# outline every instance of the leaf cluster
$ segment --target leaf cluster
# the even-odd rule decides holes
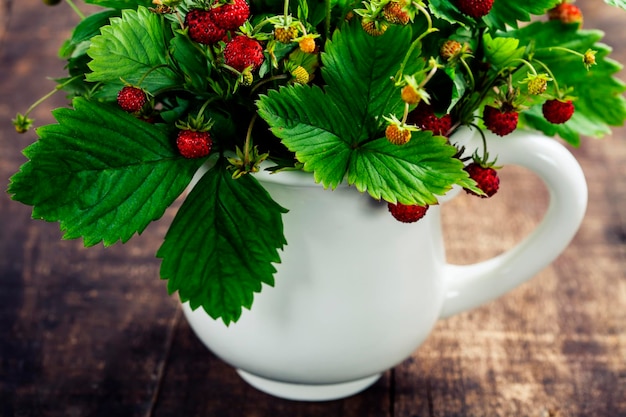
[[[194,0],[182,0],[170,14],[156,13],[151,0],[85,0],[104,9],[82,20],[58,52],[67,62],[68,76],[57,81],[71,99],[72,107],[54,110],[55,124],[37,128],[38,140],[23,151],[29,160],[12,178],[8,191],[14,199],[33,206],[33,217],[59,223],[65,238],[83,238],[85,245],[124,243],[159,217],[182,195],[186,196],[156,256],[162,259],[161,276],[168,281],[168,290],[227,323],[238,320],[243,310],[252,306],[254,294],[274,284],[274,266],[285,243],[281,217],[288,209],[277,204],[252,174],[265,157],[276,165],[273,170],[302,169],[329,190],[344,182],[378,200],[422,205],[437,204],[438,197],[456,185],[479,192],[449,138],[410,125],[411,140],[404,145],[393,145],[384,135],[390,120],[404,125],[418,104],[403,102],[401,91],[408,84],[416,85],[439,115],[450,114],[456,128],[464,124],[483,127],[480,118],[483,107],[498,101],[497,91],[507,88],[520,92],[515,104],[519,106],[521,124],[578,145],[582,136],[602,136],[626,119],[625,85],[615,77],[622,65],[610,59],[610,48],[602,43],[602,32],[538,18],[561,0],[496,0],[490,13],[479,20],[463,15],[452,0],[413,1],[410,24],[389,26],[381,15],[368,16],[389,29],[379,36],[370,36],[353,10],[363,5],[353,0],[291,0],[285,12],[283,0],[250,0],[252,17],[239,31],[262,42],[265,62],[251,75],[225,66],[224,47],[234,33],[212,46],[193,42],[183,22],[185,12],[200,4]],[[176,150],[176,130],[190,120],[210,120],[213,153],[205,159],[186,159]],[[565,95],[575,100],[576,111],[570,122],[553,126],[542,117],[541,106],[544,100]],[[140,87],[148,93],[151,103],[139,114],[126,114],[116,104],[117,93],[125,84]],[[275,23],[294,21],[300,36],[313,35],[319,48],[312,53],[301,51],[297,40],[283,44],[272,37]],[[523,89],[528,76],[539,73],[552,80],[544,93],[535,97]],[[450,59],[439,56],[441,46],[452,39],[463,45],[462,53]],[[593,49],[597,65],[586,68],[580,56]],[[308,82],[300,84],[292,73],[297,68],[308,72]],[[379,0],[371,13],[377,14],[390,0]],[[624,1],[607,0],[609,4],[625,9]],[[195,174],[198,183],[185,194]],[[203,163],[206,173],[197,174]]]
[[[328,41],[322,60],[322,76],[326,84],[323,88],[318,86],[291,86],[269,92],[258,101],[259,113],[269,124],[273,132],[304,165],[304,170],[314,172],[315,180],[333,189],[345,180],[362,192],[367,192],[375,199],[421,205],[436,203],[436,195],[442,195],[457,183],[466,186],[470,184],[459,160],[452,157],[458,152],[441,137],[434,137],[427,131],[414,132],[408,145],[399,147],[388,142],[384,136],[385,123],[382,116],[389,113],[399,115],[404,111],[399,88],[390,77],[397,73],[405,59],[409,64],[403,68],[408,74],[422,70],[424,63],[417,47],[409,57],[405,56],[414,40],[411,32],[395,26],[381,37],[371,37],[355,23],[344,26]]]

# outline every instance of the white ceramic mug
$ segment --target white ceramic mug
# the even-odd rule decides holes
[[[536,173],[545,183],[550,193],[550,204],[544,219],[526,239],[500,256],[467,267],[446,264],[440,221],[440,206],[431,206],[426,216],[414,224],[399,223],[389,214],[385,203],[379,203],[345,185],[331,191],[313,183],[312,175],[300,172],[285,172],[273,175],[261,171],[257,177],[278,203],[290,210],[283,218],[287,245],[277,266],[274,288],[265,287],[255,298],[251,311],[245,310],[239,321],[227,327],[219,320],[212,320],[201,308],[193,311],[184,303],[184,312],[192,328],[205,345],[219,357],[236,368],[243,378],[258,389],[279,397],[300,400],[329,400],[349,396],[366,388],[377,380],[381,373],[407,359],[429,334],[437,320],[480,305],[505,293],[533,276],[556,258],[566,247],[578,229],[586,209],[587,189],[581,168],[569,151],[556,141],[536,133],[517,132],[503,138],[487,135],[489,151],[501,165],[521,165]],[[464,129],[453,138],[471,152],[483,147],[478,132]]]

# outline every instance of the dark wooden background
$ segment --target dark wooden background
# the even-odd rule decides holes
[[[563,417],[626,417],[626,210],[626,130],[618,128],[613,135],[600,141],[589,139],[575,152],[586,173],[590,190],[589,210],[579,234],[561,257],[531,281],[498,300],[473,311],[440,322],[426,343],[408,360],[390,372],[370,389],[349,399],[320,403],[304,403],[274,399],[249,387],[199,343],[181,315],[176,299],[166,294],[165,283],[158,279],[159,262],[153,257],[172,217],[172,211],[127,245],[83,249],[81,241],[61,241],[57,225],[30,220],[30,209],[0,194],[0,416],[263,416],[490,417],[494,416]],[[63,75],[62,62],[56,58],[56,50],[78,20],[65,4],[48,8],[38,0],[0,0],[0,178],[3,185],[24,160],[19,151],[35,137],[15,134],[9,120],[55,85],[44,77]],[[487,258],[511,246],[534,227],[546,206],[546,194],[536,178],[519,168],[504,168],[501,192],[488,202],[463,195],[446,208],[444,220],[450,261],[465,263]],[[615,47],[615,57],[626,62],[626,13],[605,5],[601,0],[580,0],[576,3],[585,11],[585,27],[599,27],[607,31],[606,43]],[[38,125],[52,122],[49,110],[66,102],[60,94],[33,113]]]

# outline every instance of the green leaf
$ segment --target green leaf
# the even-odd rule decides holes
[[[312,26],[316,26],[322,23],[326,19],[327,13],[327,6],[330,7],[331,19],[331,23],[337,22],[340,23],[345,17],[348,10],[357,6],[358,0],[331,0],[327,1],[311,0],[307,0],[308,6],[308,21]],[[293,2],[294,6],[297,2]]]
[[[519,40],[512,38],[499,37],[493,38],[488,34],[483,35],[483,42],[486,60],[497,70],[507,67],[511,61],[522,58],[524,56],[525,48],[519,46]]]
[[[453,24],[459,24],[469,26],[473,23],[473,19],[467,16],[460,12],[460,11],[453,2],[445,0],[431,0],[427,3],[432,14],[436,17],[447,21]]]
[[[205,93],[208,87],[207,79],[208,81],[210,73],[209,62],[204,54],[199,50],[199,46],[188,37],[177,32],[170,43],[171,47],[172,58],[180,66],[180,73],[184,74],[184,87],[195,92]]]
[[[100,34],[100,27],[110,24],[110,19],[121,15],[119,10],[105,10],[91,15],[82,20],[75,28],[72,34],[71,41],[74,45],[89,40],[95,36]]]
[[[189,301],[192,309],[201,307],[214,319],[220,318],[227,324],[240,318],[242,307],[251,308],[254,293],[260,292],[264,283],[273,287],[275,267],[271,264],[280,262],[278,251],[285,244],[281,214],[287,211],[277,204],[252,175],[245,175],[235,180],[223,162],[218,164],[207,172],[193,189],[178,212],[156,257],[162,258],[161,277],[168,280],[168,290],[172,293],[178,291],[182,302]]]
[[[82,73],[89,72],[87,65],[90,59],[86,54],[91,42],[91,38],[100,34],[100,28],[109,24],[111,18],[120,16],[120,10],[107,10],[91,15],[82,20],[75,28],[70,39],[65,42],[59,50],[59,57],[69,60],[67,67],[71,75],[77,75],[78,72]]]
[[[494,2],[492,10],[484,17],[484,21],[490,26],[502,30],[506,30],[508,25],[513,28],[518,28],[518,22],[529,22],[531,19],[531,15],[544,15],[550,9],[561,3],[561,0],[508,0],[504,1],[500,0]]]
[[[73,30],[71,38],[66,41],[59,50],[59,57],[67,59],[80,55],[85,54],[90,42],[91,38],[100,34],[100,29],[101,27],[109,24],[111,18],[120,16],[120,11],[116,10],[105,10],[89,16],[82,20]]]
[[[491,11],[481,19],[490,27],[501,30],[505,30],[507,26],[517,28],[520,22],[527,22],[531,20],[531,15],[541,15],[545,14],[547,10],[557,5],[562,0],[495,0]],[[453,23],[459,23],[467,26],[471,26],[475,25],[474,20],[460,12],[460,11],[452,1],[440,0],[429,0],[429,7],[435,16]]]
[[[314,171],[315,182],[321,182],[324,186],[334,188],[342,182],[347,171],[354,134],[359,130],[351,115],[342,109],[339,104],[329,99],[321,88],[301,85],[291,87],[284,87],[278,91],[270,91],[267,96],[262,96],[259,102],[259,113],[269,124],[273,132],[291,151],[295,152],[297,159],[304,163],[304,171]]]
[[[333,36],[321,58],[323,63],[322,72],[326,87],[295,85],[272,91],[258,101],[259,114],[267,121],[273,131],[304,165],[304,171],[313,171],[315,180],[333,189],[344,180],[376,198],[407,204],[433,204],[436,200],[435,194],[443,194],[455,183],[468,183],[461,163],[452,157],[457,151],[442,138],[433,138],[429,132],[414,132],[408,145],[393,146],[383,137],[385,122],[383,116],[402,113],[404,106],[398,88],[389,80],[397,72],[412,41],[409,32],[392,27],[381,37],[368,36],[359,26],[350,26]],[[411,58],[405,72],[409,74],[423,67],[423,61]]]
[[[446,112],[450,112],[450,111],[462,98],[467,91],[468,83],[465,77],[462,73],[454,71],[455,70],[450,71],[446,68],[446,73],[450,76],[453,82],[453,86],[450,104],[448,106]]]
[[[340,117],[350,119],[349,126],[352,142],[373,136],[380,129],[384,122],[380,115],[397,114],[403,112],[404,104],[391,78],[395,76],[412,42],[411,31],[394,25],[382,36],[369,36],[357,22],[343,27],[341,31],[335,31],[331,41],[326,44],[325,52],[322,56],[322,77],[328,85],[326,92],[330,100],[335,103],[343,113]],[[423,68],[424,64],[423,58],[419,57],[419,48],[415,48],[407,66],[404,70],[405,75],[411,74]]]
[[[348,172],[348,182],[355,185],[360,192],[367,192],[375,198],[393,202],[398,201],[405,204],[437,204],[436,195],[443,195],[450,190],[451,184],[457,183],[469,188],[473,188],[473,182],[467,179],[463,171],[463,163],[453,157],[457,152],[456,148],[446,145],[447,139],[441,136],[431,136],[430,132],[414,132],[410,142],[402,146],[396,146],[383,139],[370,142],[357,149],[350,160]]]
[[[626,10],[626,1],[622,0],[605,0],[605,3],[610,5],[613,6],[618,7],[622,9]]]
[[[83,237],[86,247],[103,241],[105,245],[128,241],[135,233],[141,233],[150,222],[161,217],[168,206],[181,194],[201,162],[180,157],[167,134],[159,128],[139,120],[114,107],[77,98],[73,101],[74,109],[59,108],[53,113],[59,123],[38,128],[39,140],[27,148],[24,153],[30,160],[12,177],[9,192],[14,199],[33,206],[33,217],[49,221],[58,221],[66,239]]]
[[[152,13],[143,6],[136,10],[122,10],[122,18],[112,18],[110,25],[102,27],[101,34],[92,38],[88,54],[93,59],[88,65],[93,72],[87,75],[87,80],[115,83],[119,83],[121,78],[127,83],[138,84],[141,79],[141,87],[153,93],[181,85],[182,81],[177,73],[168,65],[167,54],[167,42],[170,32],[161,16]]]

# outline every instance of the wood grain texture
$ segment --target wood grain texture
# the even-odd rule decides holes
[[[80,241],[61,241],[57,225],[30,220],[30,210],[0,194],[0,416],[221,416],[498,417],[626,417],[626,129],[617,128],[614,135],[600,141],[586,140],[575,152],[587,176],[590,194],[589,209],[581,230],[561,257],[532,280],[500,299],[482,307],[440,322],[424,345],[366,392],[344,400],[319,403],[304,403],[274,399],[244,384],[232,369],[208,352],[192,333],[158,275],[159,262],[153,256],[172,218],[173,210],[126,246],[83,248]],[[77,20],[64,5],[47,9],[39,0],[0,1],[0,178],[4,185],[24,160],[19,151],[34,139],[34,133],[18,137],[9,121],[17,111],[24,111],[31,102],[55,86],[45,78],[63,75],[63,64],[56,56],[56,50]],[[448,255],[451,262],[468,263],[492,256],[511,246],[536,225],[547,205],[547,194],[538,179],[520,168],[504,169],[501,192],[488,202],[463,195],[444,209],[444,220]],[[615,57],[626,62],[626,16],[596,0],[577,0],[585,15],[585,26],[607,30],[606,43],[616,46]],[[34,111],[37,125],[53,122],[49,110],[66,103],[60,94]]]

